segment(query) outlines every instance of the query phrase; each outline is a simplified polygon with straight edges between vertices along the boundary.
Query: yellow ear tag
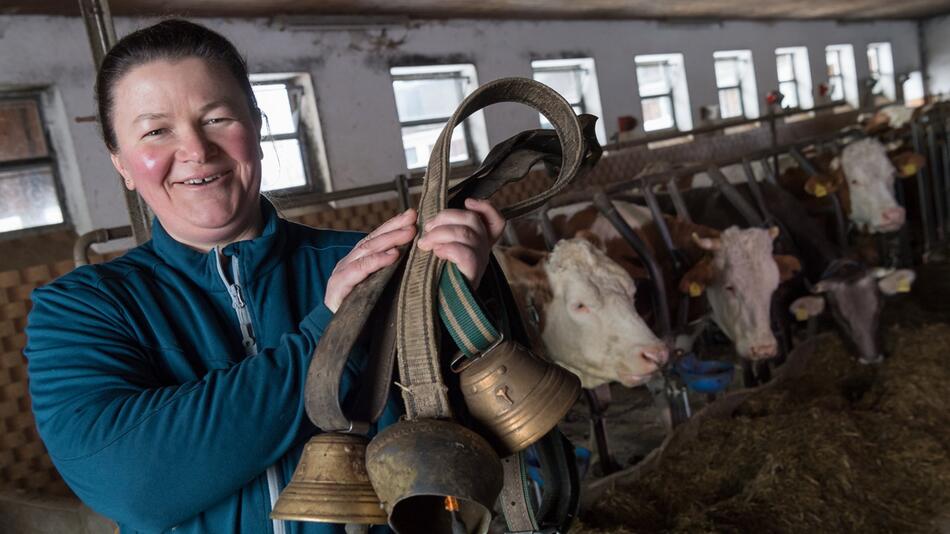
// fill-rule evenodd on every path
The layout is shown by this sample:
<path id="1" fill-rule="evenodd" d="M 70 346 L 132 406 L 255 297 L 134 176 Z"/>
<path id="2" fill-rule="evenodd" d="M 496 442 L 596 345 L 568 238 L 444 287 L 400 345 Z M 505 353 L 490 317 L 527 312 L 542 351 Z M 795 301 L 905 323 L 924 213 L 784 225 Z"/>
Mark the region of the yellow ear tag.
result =
<path id="1" fill-rule="evenodd" d="M 821 184 L 815 184 L 813 191 L 813 195 L 818 198 L 823 198 L 821 197 L 827 196 L 828 192 L 826 187 Z"/>
<path id="2" fill-rule="evenodd" d="M 904 278 L 899 281 L 897 285 L 897 292 L 902 293 L 907 293 L 911 291 L 911 284 L 908 279 Z"/>
<path id="3" fill-rule="evenodd" d="M 794 310 L 795 319 L 800 322 L 807 321 L 809 317 L 807 310 L 803 308 L 798 308 Z"/>
<path id="4" fill-rule="evenodd" d="M 907 164 L 902 167 L 901 171 L 904 177 L 911 176 L 917 173 L 917 166 L 913 164 Z"/>
<path id="5" fill-rule="evenodd" d="M 696 282 L 691 282 L 689 285 L 689 295 L 694 298 L 702 295 L 703 291 L 703 286 Z"/>

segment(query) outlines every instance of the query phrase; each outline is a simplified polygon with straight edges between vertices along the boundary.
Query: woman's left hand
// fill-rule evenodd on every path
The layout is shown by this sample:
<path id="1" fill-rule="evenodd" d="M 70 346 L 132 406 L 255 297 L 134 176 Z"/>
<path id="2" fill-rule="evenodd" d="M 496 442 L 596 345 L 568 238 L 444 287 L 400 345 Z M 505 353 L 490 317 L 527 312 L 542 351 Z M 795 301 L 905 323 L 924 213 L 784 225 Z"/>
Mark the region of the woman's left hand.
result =
<path id="1" fill-rule="evenodd" d="M 421 250 L 432 250 L 435 256 L 455 264 L 473 287 L 477 288 L 486 269 L 492 248 L 501 236 L 505 228 L 506 220 L 487 200 L 465 199 L 465 210 L 447 209 L 442 211 L 426 224 L 423 235 L 416 243 Z"/>

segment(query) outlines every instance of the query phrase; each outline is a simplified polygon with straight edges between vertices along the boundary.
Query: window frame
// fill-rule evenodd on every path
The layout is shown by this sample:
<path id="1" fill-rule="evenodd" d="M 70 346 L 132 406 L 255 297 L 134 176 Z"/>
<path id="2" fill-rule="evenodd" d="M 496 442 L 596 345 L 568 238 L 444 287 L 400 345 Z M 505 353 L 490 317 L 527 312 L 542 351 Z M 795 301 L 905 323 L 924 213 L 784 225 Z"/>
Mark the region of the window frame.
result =
<path id="1" fill-rule="evenodd" d="M 669 101 L 669 106 L 672 123 L 669 127 L 647 130 L 645 115 L 643 118 L 643 124 L 644 132 L 660 132 L 679 131 L 676 118 L 676 107 L 674 93 L 675 88 L 671 76 L 673 65 L 669 60 L 651 60 L 634 64 L 638 72 L 640 68 L 658 66 L 662 68 L 663 75 L 666 80 L 667 92 L 643 95 L 641 89 L 639 71 L 637 74 L 638 86 L 637 88 L 641 103 L 641 113 L 646 114 L 643 112 L 644 102 L 653 100 L 666 99 Z"/>
<path id="2" fill-rule="evenodd" d="M 390 71 L 391 85 L 395 99 L 395 88 L 393 84 L 398 81 L 442 80 L 446 79 L 457 80 L 455 85 L 459 104 L 466 98 L 464 82 L 472 83 L 472 79 L 461 70 L 423 72 L 408 74 L 394 74 Z M 450 162 L 450 168 L 473 166 L 478 163 L 478 155 L 469 118 L 456 127 L 462 127 L 468 159 Z M 440 117 L 403 121 L 399 116 L 397 106 L 397 121 L 399 122 L 400 140 L 404 148 L 404 160 L 405 158 L 405 143 L 403 139 L 405 128 L 438 124 L 444 126 L 450 119 L 451 115 Z M 427 161 L 416 167 L 409 167 L 407 159 L 406 162 L 407 168 L 410 173 L 424 170 L 427 166 Z M 411 67 L 423 69 L 427 67 L 437 68 L 441 65 L 420 65 Z"/>
<path id="3" fill-rule="evenodd" d="M 720 86 L 718 76 L 716 80 L 717 89 L 717 93 L 720 109 L 719 118 L 724 120 L 738 117 L 743 118 L 747 118 L 745 106 L 745 90 L 743 82 L 743 77 L 740 72 L 739 65 L 744 60 L 737 56 L 730 56 L 726 57 L 714 58 L 714 72 L 717 63 L 721 63 L 729 62 L 734 63 L 737 83 L 733 85 Z M 726 117 L 722 115 L 723 101 L 722 92 L 738 88 L 739 96 L 739 114 Z"/>
<path id="4" fill-rule="evenodd" d="M 0 90 L 0 102 L 32 100 L 35 104 L 40 127 L 47 150 L 46 156 L 34 157 L 8 161 L 0 161 L 0 173 L 23 171 L 41 167 L 49 169 L 49 173 L 52 179 L 58 205 L 63 218 L 62 222 L 5 231 L 0 231 L 0 241 L 20 238 L 45 233 L 72 229 L 73 227 L 66 199 L 65 190 L 60 172 L 58 155 L 51 140 L 51 136 L 47 126 L 46 111 L 44 107 L 43 95 L 47 88 Z"/>
<path id="5" fill-rule="evenodd" d="M 891 77 L 896 85 L 896 77 L 893 72 L 889 73 L 884 72 L 882 68 L 883 64 L 881 58 L 881 50 L 883 43 L 870 43 L 867 47 L 868 66 L 869 78 L 873 79 L 875 83 L 871 91 L 871 96 L 882 96 L 891 100 L 885 93 L 885 89 L 881 81 L 883 77 Z M 872 68 L 871 57 L 872 53 L 875 59 L 874 63 L 877 68 Z"/>
<path id="6" fill-rule="evenodd" d="M 297 140 L 304 172 L 305 181 L 303 185 L 269 190 L 265 193 L 279 197 L 289 197 L 294 195 L 310 193 L 325 190 L 322 186 L 318 188 L 314 173 L 310 150 L 316 148 L 312 146 L 302 114 L 303 100 L 307 95 L 306 87 L 296 81 L 300 74 L 283 77 L 267 78 L 268 74 L 259 74 L 261 78 L 251 81 L 252 91 L 255 86 L 283 85 L 287 92 L 292 116 L 296 116 L 295 125 L 295 133 L 276 134 L 262 133 L 260 143 L 263 151 L 266 142 L 275 142 L 285 140 Z"/>
<path id="7" fill-rule="evenodd" d="M 796 106 L 781 106 L 785 109 L 796 109 L 804 110 L 802 103 L 802 86 L 798 74 L 798 70 L 796 66 L 796 52 L 792 51 L 776 53 L 776 64 L 780 57 L 784 56 L 788 57 L 791 73 L 791 79 L 782 80 L 778 73 L 778 69 L 776 70 L 780 93 L 782 84 L 793 83 L 795 87 Z"/>
<path id="8" fill-rule="evenodd" d="M 827 77 L 829 85 L 829 96 L 832 102 L 847 102 L 847 93 L 845 85 L 845 79 L 841 48 L 830 48 L 826 47 L 825 51 L 826 57 L 826 65 Z M 833 93 L 832 88 L 833 80 L 837 80 L 842 95 L 840 99 L 836 100 L 833 97 Z M 832 74 L 831 70 L 832 64 L 828 61 L 828 57 L 833 54 L 836 59 L 837 74 Z"/>
<path id="9" fill-rule="evenodd" d="M 573 79 L 576 86 L 576 91 L 580 99 L 575 102 L 565 99 L 578 115 L 582 114 L 587 112 L 587 103 L 583 88 L 582 76 L 591 74 L 590 70 L 578 63 L 564 66 L 538 67 L 532 67 L 532 74 L 545 73 L 570 73 L 574 74 Z M 544 123 L 542 120 L 542 128 Z"/>

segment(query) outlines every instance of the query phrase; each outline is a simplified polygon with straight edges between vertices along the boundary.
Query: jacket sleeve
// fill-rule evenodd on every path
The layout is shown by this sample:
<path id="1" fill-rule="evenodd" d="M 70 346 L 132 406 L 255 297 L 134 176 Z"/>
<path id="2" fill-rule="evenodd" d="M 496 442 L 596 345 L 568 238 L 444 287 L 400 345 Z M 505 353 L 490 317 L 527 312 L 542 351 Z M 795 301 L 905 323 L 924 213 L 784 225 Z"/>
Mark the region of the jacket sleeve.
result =
<path id="1" fill-rule="evenodd" d="M 77 495 L 92 508 L 116 521 L 150 530 L 165 530 L 207 509 L 237 491 L 277 461 L 311 425 L 306 416 L 302 400 L 306 374 L 313 350 L 332 314 L 323 304 L 307 314 L 296 331 L 285 334 L 277 348 L 265 350 L 226 369 L 211 371 L 201 379 L 183 384 L 161 384 L 148 348 L 135 343 L 117 306 L 95 287 L 60 282 L 35 291 L 27 329 L 30 390 L 38 429 L 57 468 Z M 350 387 L 344 380 L 341 393 Z"/>

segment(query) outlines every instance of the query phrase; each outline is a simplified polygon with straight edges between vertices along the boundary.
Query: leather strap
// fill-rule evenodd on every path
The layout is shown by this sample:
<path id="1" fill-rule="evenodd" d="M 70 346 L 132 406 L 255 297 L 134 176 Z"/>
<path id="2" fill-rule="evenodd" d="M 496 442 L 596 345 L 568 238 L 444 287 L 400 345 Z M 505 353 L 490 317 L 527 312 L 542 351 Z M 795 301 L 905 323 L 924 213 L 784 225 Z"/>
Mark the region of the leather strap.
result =
<path id="1" fill-rule="evenodd" d="M 505 78 L 483 85 L 465 99 L 444 127 L 432 151 L 423 186 L 419 209 L 417 241 L 425 234 L 424 228 L 447 204 L 451 136 L 455 127 L 473 113 L 493 103 L 502 102 L 523 103 L 541 111 L 553 125 L 560 140 L 562 157 L 559 175 L 550 189 L 536 196 L 509 207 L 508 213 L 515 214 L 532 209 L 558 192 L 570 182 L 581 168 L 586 150 L 581 127 L 571 106 L 553 90 L 535 81 L 521 78 Z M 397 313 L 397 359 L 407 418 L 450 418 L 452 413 L 440 366 L 438 340 L 438 325 L 435 318 L 438 287 L 444 264 L 433 252 L 420 250 L 414 243 L 409 252 L 407 268 L 401 283 Z"/>
<path id="2" fill-rule="evenodd" d="M 392 379 L 392 368 L 395 355 L 396 315 L 396 281 L 402 278 L 401 271 L 407 259 L 405 253 L 400 264 L 378 271 L 356 286 L 343 302 L 321 338 L 311 360 L 305 392 L 305 407 L 312 422 L 324 431 L 361 431 L 370 423 L 376 420 L 384 409 Z M 461 207 L 465 197 L 488 198 L 504 185 L 521 180 L 537 162 L 544 162 L 550 169 L 561 167 L 562 147 L 556 130 L 539 129 L 520 133 L 493 147 L 479 168 L 452 189 L 450 206 Z M 361 377 L 362 381 L 354 406 L 348 408 L 345 414 L 339 403 L 339 382 L 346 362 L 367 324 L 373 325 L 369 358 Z M 583 132 L 582 168 L 586 169 L 594 165 L 602 154 L 594 130 L 596 116 L 582 115 L 577 119 Z M 519 208 L 504 207 L 500 210 L 508 218 L 543 202 L 548 198 L 543 194 L 533 197 L 532 204 L 518 203 Z"/>

